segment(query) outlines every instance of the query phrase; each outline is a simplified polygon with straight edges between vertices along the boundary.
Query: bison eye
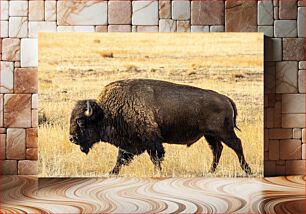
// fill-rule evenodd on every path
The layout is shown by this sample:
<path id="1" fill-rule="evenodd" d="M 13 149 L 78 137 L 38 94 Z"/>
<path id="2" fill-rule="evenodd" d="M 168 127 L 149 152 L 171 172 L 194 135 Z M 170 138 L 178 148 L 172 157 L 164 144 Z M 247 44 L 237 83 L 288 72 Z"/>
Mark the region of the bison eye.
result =
<path id="1" fill-rule="evenodd" d="M 79 127 L 84 127 L 85 125 L 85 123 L 84 119 L 77 119 L 76 121 Z"/>

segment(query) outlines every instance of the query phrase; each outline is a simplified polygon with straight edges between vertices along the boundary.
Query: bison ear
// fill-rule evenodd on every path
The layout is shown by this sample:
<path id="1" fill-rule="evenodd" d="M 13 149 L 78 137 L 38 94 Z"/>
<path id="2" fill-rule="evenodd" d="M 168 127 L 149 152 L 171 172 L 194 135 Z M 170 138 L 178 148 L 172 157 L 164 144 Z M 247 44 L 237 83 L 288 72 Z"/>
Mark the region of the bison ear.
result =
<path id="1" fill-rule="evenodd" d="M 87 100 L 86 105 L 86 109 L 84 113 L 86 117 L 88 117 L 92 116 L 93 112 L 93 110 L 89 101 L 90 100 Z"/>

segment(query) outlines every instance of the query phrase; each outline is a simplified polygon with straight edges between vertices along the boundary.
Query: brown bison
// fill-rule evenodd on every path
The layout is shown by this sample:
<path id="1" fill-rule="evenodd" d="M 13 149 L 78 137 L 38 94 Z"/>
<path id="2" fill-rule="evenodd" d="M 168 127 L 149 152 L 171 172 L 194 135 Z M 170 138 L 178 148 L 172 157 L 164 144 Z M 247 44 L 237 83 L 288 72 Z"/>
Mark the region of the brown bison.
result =
<path id="1" fill-rule="evenodd" d="M 122 165 L 128 165 L 135 155 L 139 155 L 147 151 L 156 169 L 161 170 L 161 161 L 163 160 L 165 152 L 163 147 L 163 143 L 174 144 L 180 144 L 190 146 L 204 136 L 212 151 L 213 155 L 213 160 L 210 172 L 214 172 L 218 164 L 223 147 L 221 142 L 233 149 L 237 155 L 242 169 L 248 174 L 252 172 L 245 159 L 240 139 L 235 134 L 237 110 L 234 102 L 226 96 L 211 90 L 206 90 L 190 86 L 171 83 L 164 81 L 144 79 L 132 79 L 113 82 L 107 85 L 96 100 L 82 100 L 77 102 L 71 114 L 70 125 L 70 141 L 80 146 L 81 151 L 87 154 L 94 144 L 100 141 L 107 142 L 119 148 L 116 165 L 110 173 L 113 174 L 118 174 Z"/>

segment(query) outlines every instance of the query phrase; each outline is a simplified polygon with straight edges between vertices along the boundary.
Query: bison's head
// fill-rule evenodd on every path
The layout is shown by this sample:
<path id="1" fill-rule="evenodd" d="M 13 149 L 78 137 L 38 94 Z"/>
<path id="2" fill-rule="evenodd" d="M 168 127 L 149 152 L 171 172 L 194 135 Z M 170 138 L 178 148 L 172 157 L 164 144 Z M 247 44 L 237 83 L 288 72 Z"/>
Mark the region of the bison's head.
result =
<path id="1" fill-rule="evenodd" d="M 100 141 L 100 130 L 101 124 L 103 117 L 103 111 L 100 107 L 95 100 L 82 100 L 77 102 L 71 114 L 70 123 L 70 135 L 69 140 L 73 143 L 80 146 L 81 151 L 87 154 L 94 143 Z"/>

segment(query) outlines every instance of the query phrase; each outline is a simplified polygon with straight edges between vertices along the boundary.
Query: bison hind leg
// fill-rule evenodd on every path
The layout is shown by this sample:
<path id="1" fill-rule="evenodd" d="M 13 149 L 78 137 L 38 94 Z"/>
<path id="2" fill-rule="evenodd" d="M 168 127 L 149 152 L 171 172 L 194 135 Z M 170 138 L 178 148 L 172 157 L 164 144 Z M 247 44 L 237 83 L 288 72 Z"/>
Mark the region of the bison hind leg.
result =
<path id="1" fill-rule="evenodd" d="M 162 160 L 163 162 L 165 152 L 164 148 L 161 142 L 155 142 L 154 144 L 147 149 L 148 155 L 149 153 L 150 158 L 154 165 L 154 173 L 161 172 L 162 168 L 161 165 Z"/>
<path id="2" fill-rule="evenodd" d="M 239 161 L 241 167 L 245 172 L 248 175 L 252 174 L 252 171 L 248 163 L 246 162 L 242 146 L 240 138 L 238 138 L 233 129 L 230 133 L 223 141 L 226 145 L 230 147 L 236 154 L 239 160 Z"/>
<path id="3" fill-rule="evenodd" d="M 218 166 L 221 155 L 223 148 L 223 147 L 220 141 L 216 139 L 216 138 L 209 135 L 204 135 L 204 136 L 212 151 L 213 155 L 213 161 L 211 167 L 209 171 L 210 173 L 214 173 L 216 169 L 217 165 Z"/>

